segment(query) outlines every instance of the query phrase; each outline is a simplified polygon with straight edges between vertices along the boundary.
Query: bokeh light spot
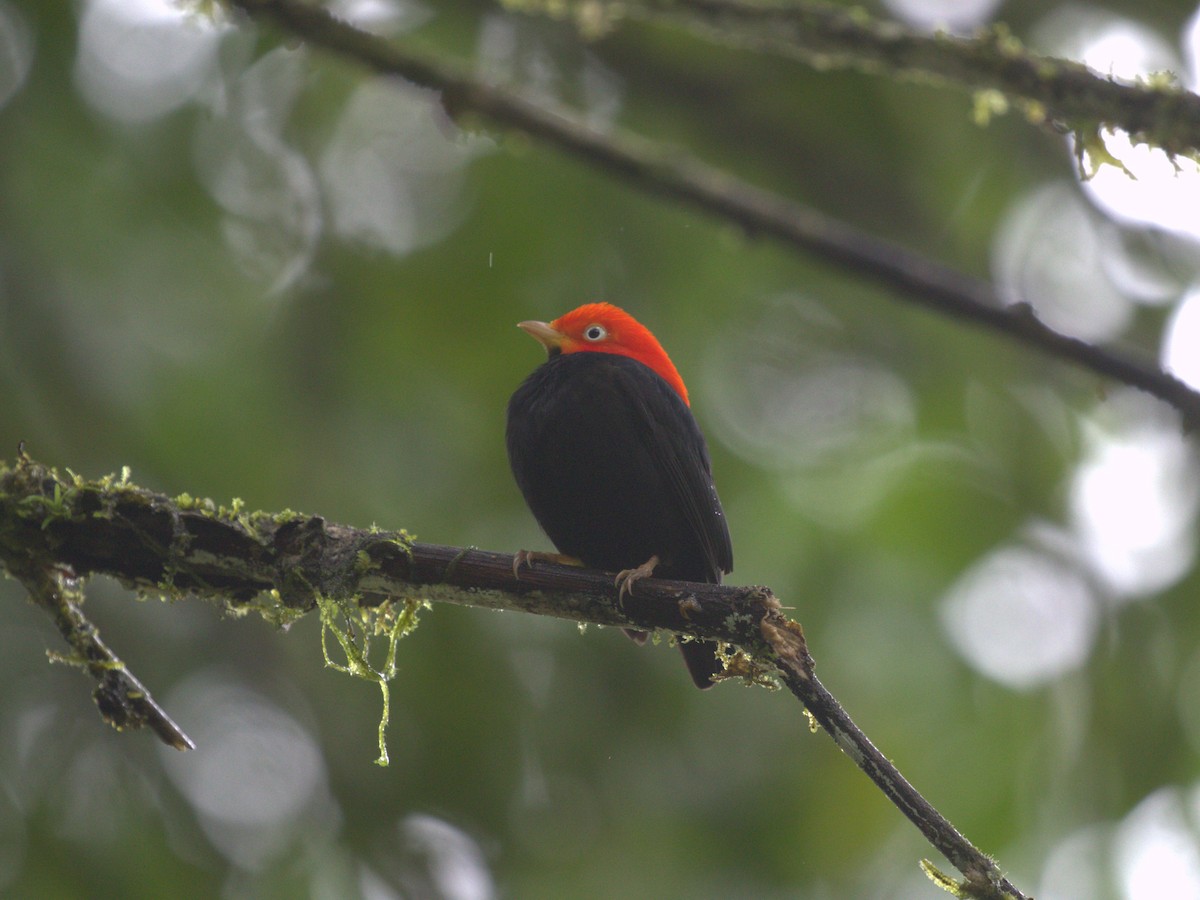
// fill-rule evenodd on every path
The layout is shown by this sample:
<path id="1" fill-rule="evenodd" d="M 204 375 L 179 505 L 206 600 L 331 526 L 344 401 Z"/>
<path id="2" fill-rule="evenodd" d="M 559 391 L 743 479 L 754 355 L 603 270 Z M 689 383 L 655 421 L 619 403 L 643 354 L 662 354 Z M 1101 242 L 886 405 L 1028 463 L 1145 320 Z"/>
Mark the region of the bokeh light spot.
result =
<path id="1" fill-rule="evenodd" d="M 1162 363 L 1165 369 L 1195 389 L 1200 389 L 1200 287 L 1194 287 L 1183 299 L 1166 325 L 1162 354 Z"/>
<path id="2" fill-rule="evenodd" d="M 1111 857 L 1110 846 L 1113 830 L 1111 826 L 1101 825 L 1080 829 L 1068 835 L 1051 848 L 1045 860 L 1041 879 L 1036 895 L 1039 900 L 1117 900 L 1110 873 Z"/>
<path id="3" fill-rule="evenodd" d="M 1037 547 L 1014 544 L 995 549 L 967 571 L 942 599 L 941 620 L 953 644 L 964 659 L 984 675 L 1013 689 L 1035 688 L 1081 666 L 1092 649 L 1098 625 L 1097 606 L 1089 586 L 1076 567 L 1052 553 Z"/>
<path id="4" fill-rule="evenodd" d="M 1181 39 L 1185 58 L 1187 62 L 1187 86 L 1193 91 L 1200 83 L 1200 5 L 1184 27 Z"/>
<path id="5" fill-rule="evenodd" d="M 1135 146 L 1124 131 L 1104 131 L 1100 134 L 1107 150 L 1121 165 L 1101 165 L 1083 183 L 1083 189 L 1102 210 L 1123 222 L 1140 225 L 1154 225 L 1200 240 L 1200 221 L 1194 213 L 1200 206 L 1200 164 L 1183 157 L 1172 158 L 1160 149 L 1144 145 Z M 1184 76 L 1183 62 L 1168 42 L 1154 30 L 1138 22 L 1103 11 L 1073 5 L 1060 8 L 1045 19 L 1035 31 L 1035 43 L 1047 52 L 1081 61 L 1101 75 L 1130 80 L 1168 73 Z M 1196 27 L 1195 20 L 1189 27 L 1194 38 Z M 1188 32 L 1181 36 L 1188 43 Z"/>
<path id="6" fill-rule="evenodd" d="M 0 107 L 4 106 L 23 86 L 28 76 L 34 57 L 34 42 L 31 30 L 27 22 L 17 9 L 7 2 L 0 2 Z"/>
<path id="7" fill-rule="evenodd" d="M 1008 303 L 1029 302 L 1041 320 L 1054 329 L 1088 340 L 1106 340 L 1122 332 L 1132 317 L 1132 303 L 1114 287 L 1102 262 L 1105 251 L 1098 234 L 1099 218 L 1083 202 L 1074 186 L 1064 182 L 1044 186 L 1022 197 L 1007 213 L 994 239 L 993 266 L 997 289 Z"/>
<path id="8" fill-rule="evenodd" d="M 333 0 L 328 5 L 330 12 L 338 18 L 351 23 L 360 29 L 388 37 L 418 27 L 432 16 L 432 11 L 426 6 L 413 0 Z"/>
<path id="9" fill-rule="evenodd" d="M 1118 822 L 1091 825 L 1066 835 L 1048 853 L 1036 894 L 1039 900 L 1198 900 L 1200 896 L 1200 840 L 1195 827 L 1200 813 L 1200 785 L 1186 792 L 1177 786 L 1166 786 L 1146 796 Z"/>
<path id="10" fill-rule="evenodd" d="M 1194 558 L 1194 523 L 1200 491 L 1196 475 L 1196 457 L 1179 431 L 1177 419 L 1168 413 L 1156 417 L 1157 404 L 1129 391 L 1117 394 L 1102 410 L 1104 417 L 1118 420 L 1105 428 L 1095 423 L 1084 432 L 1089 445 L 1071 480 L 1069 501 L 1072 526 L 1093 571 L 1118 596 L 1139 596 L 1158 591 L 1172 584 L 1188 570 Z"/>
<path id="11" fill-rule="evenodd" d="M 1128 900 L 1197 900 L 1200 896 L 1200 852 L 1195 831 L 1188 823 L 1182 796 L 1177 788 L 1163 788 L 1147 797 L 1125 817 L 1118 829 L 1115 841 L 1115 860 L 1124 897 Z"/>
<path id="12" fill-rule="evenodd" d="M 723 335 L 717 347 L 719 355 L 706 371 L 706 393 L 717 416 L 717 430 L 723 441 L 749 461 L 785 472 L 833 462 L 844 468 L 847 456 L 860 460 L 885 454 L 909 441 L 914 425 L 913 399 L 907 385 L 893 372 L 867 355 L 837 349 L 844 332 L 837 320 L 816 303 L 799 296 L 779 297 L 765 309 L 759 320 L 741 331 Z"/>
<path id="13" fill-rule="evenodd" d="M 1000 4 L 1000 0 L 884 0 L 884 6 L 897 18 L 913 27 L 929 32 L 942 30 L 957 34 L 963 34 L 979 28 L 987 22 Z"/>
<path id="14" fill-rule="evenodd" d="M 185 5 L 164 0 L 87 0 L 82 9 L 75 78 L 82 95 L 100 112 L 119 121 L 133 123 L 156 119 L 192 99 L 206 84 L 212 72 L 224 26 L 214 18 L 189 13 Z"/>
<path id="15" fill-rule="evenodd" d="M 174 690 L 169 705 L 197 743 L 198 749 L 186 754 L 163 748 L 163 761 L 170 778 L 194 807 L 205 832 L 214 846 L 235 864 L 254 870 L 282 853 L 299 834 L 312 829 L 315 820 L 337 818 L 337 813 L 317 802 L 324 798 L 325 772 L 321 753 L 313 737 L 292 717 L 265 698 L 219 672 L 205 672 L 194 676 Z"/>
<path id="16" fill-rule="evenodd" d="M 266 296 L 278 296 L 307 272 L 324 226 L 317 180 L 306 157 L 283 139 L 283 130 L 304 78 L 305 52 L 280 48 L 266 54 L 229 83 L 213 115 L 197 128 L 193 147 L 198 175 L 226 215 L 221 222 L 225 240 L 244 270 L 271 286 Z"/>
<path id="17" fill-rule="evenodd" d="M 1115 165 L 1102 165 L 1083 184 L 1084 189 L 1106 214 L 1127 223 L 1163 228 L 1200 241 L 1200 218 L 1195 214 L 1200 207 L 1200 163 L 1183 157 L 1171 157 L 1161 149 L 1141 144 L 1135 146 L 1124 131 L 1103 131 L 1102 136 L 1107 151 L 1117 159 L 1127 172 Z"/>
<path id="18" fill-rule="evenodd" d="M 400 85 L 393 80 L 375 79 L 360 86 L 351 98 L 320 161 L 319 169 L 335 228 L 342 237 L 399 255 L 438 241 L 456 225 L 460 217 L 459 197 L 463 169 L 470 160 L 493 145 L 487 138 L 467 136 L 442 118 L 439 97 L 433 92 Z"/>
<path id="19" fill-rule="evenodd" d="M 1033 34 L 1033 44 L 1044 52 L 1080 61 L 1101 75 L 1129 80 L 1159 72 L 1181 72 L 1180 60 L 1167 41 L 1148 26 L 1104 10 L 1079 4 L 1059 6 L 1039 23 Z"/>
<path id="20" fill-rule="evenodd" d="M 404 817 L 400 825 L 401 838 L 410 863 L 419 860 L 435 896 L 449 900 L 490 900 L 496 893 L 484 855 L 474 840 L 463 830 L 433 816 L 416 814 Z"/>

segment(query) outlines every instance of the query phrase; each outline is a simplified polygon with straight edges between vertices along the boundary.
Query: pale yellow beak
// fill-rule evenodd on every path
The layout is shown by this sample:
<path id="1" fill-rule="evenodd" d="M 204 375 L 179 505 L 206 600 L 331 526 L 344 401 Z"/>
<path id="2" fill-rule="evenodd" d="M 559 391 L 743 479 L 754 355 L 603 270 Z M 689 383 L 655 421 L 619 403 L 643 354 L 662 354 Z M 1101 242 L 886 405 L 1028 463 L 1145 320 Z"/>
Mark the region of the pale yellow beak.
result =
<path id="1" fill-rule="evenodd" d="M 518 322 L 517 327 L 523 330 L 544 346 L 548 352 L 561 349 L 566 340 L 566 336 L 553 328 L 548 323 L 534 320 Z"/>

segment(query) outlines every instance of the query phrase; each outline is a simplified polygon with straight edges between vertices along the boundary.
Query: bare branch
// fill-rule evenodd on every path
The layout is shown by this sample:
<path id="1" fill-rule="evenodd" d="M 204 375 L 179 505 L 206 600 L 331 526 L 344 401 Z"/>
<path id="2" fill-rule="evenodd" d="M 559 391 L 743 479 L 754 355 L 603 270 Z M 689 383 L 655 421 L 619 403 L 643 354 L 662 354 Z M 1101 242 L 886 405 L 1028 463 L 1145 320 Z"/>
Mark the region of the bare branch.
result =
<path id="1" fill-rule="evenodd" d="M 767 235 L 888 287 L 898 299 L 989 329 L 1056 359 L 1072 362 L 1094 373 L 1136 387 L 1176 407 L 1190 426 L 1200 422 L 1200 394 L 1154 365 L 1060 333 L 1041 323 L 1027 304 L 1006 305 L 990 285 L 895 244 L 749 184 L 678 151 L 631 134 L 602 134 L 574 119 L 539 106 L 510 91 L 467 76 L 411 50 L 358 30 L 320 9 L 294 0 L 228 0 L 230 4 L 278 23 L 285 31 L 376 71 L 401 76 L 417 84 L 442 91 L 445 108 L 452 116 L 481 115 L 500 126 L 519 130 L 645 190 L 677 199 L 754 234 Z M 1090 75 L 1097 84 L 1112 84 Z"/>
<path id="2" fill-rule="evenodd" d="M 966 878 L 965 883 L 958 886 L 964 896 L 1000 900 L 1022 898 L 1023 894 L 1004 877 L 993 860 L 981 852 L 908 782 L 889 759 L 877 749 L 815 675 L 813 663 L 801 627 L 778 616 L 763 617 L 760 628 L 774 655 L 777 668 L 787 686 L 838 745 L 922 833 Z"/>

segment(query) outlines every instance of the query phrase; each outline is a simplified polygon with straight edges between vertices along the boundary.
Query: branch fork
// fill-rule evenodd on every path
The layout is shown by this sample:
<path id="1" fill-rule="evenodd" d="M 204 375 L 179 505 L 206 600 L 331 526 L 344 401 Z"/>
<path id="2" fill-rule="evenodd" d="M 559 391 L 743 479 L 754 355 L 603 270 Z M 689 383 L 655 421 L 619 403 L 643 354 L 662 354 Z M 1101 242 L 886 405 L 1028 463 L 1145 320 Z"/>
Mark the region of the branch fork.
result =
<path id="1" fill-rule="evenodd" d="M 396 642 L 413 629 L 418 608 L 428 602 L 520 611 L 589 623 L 668 633 L 680 639 L 712 639 L 742 652 L 728 655 L 727 675 L 762 684 L 765 672 L 780 680 L 812 717 L 966 878 L 956 883 L 925 863 L 929 877 L 967 897 L 1020 900 L 1025 897 L 1005 879 L 993 861 L 975 847 L 913 787 L 859 729 L 817 677 L 801 625 L 784 617 L 781 604 L 768 587 L 702 584 L 647 578 L 638 582 L 636 593 L 620 598 L 611 573 L 541 562 L 514 578 L 514 555 L 416 542 L 406 533 L 356 529 L 295 513 L 246 513 L 237 502 L 226 508 L 190 497 L 172 498 L 137 487 L 127 478 L 66 478 L 21 454 L 15 466 L 0 465 L 0 564 L 26 586 L 33 601 L 49 614 L 73 652 L 68 661 L 77 662 L 98 682 L 94 697 L 103 717 L 119 729 L 149 726 L 167 745 L 186 750 L 195 746 L 100 638 L 94 625 L 83 616 L 81 579 L 94 574 L 112 575 L 132 590 L 202 597 L 237 615 L 252 611 L 281 626 L 317 609 L 322 619 L 322 646 L 329 665 L 381 684 L 386 707 L 380 727 L 381 764 L 386 758 L 387 681 L 395 675 Z M 383 666 L 371 665 L 368 654 L 371 635 L 384 635 L 388 645 Z M 325 635 L 332 633 L 346 655 L 344 664 L 331 659 Z"/>

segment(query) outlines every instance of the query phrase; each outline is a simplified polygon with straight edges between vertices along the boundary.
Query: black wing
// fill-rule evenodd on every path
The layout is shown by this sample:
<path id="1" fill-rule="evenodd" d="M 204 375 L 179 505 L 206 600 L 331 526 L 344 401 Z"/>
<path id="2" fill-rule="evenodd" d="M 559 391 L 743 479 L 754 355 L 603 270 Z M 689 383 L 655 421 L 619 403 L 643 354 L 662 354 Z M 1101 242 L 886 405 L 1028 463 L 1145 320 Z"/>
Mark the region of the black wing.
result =
<path id="1" fill-rule="evenodd" d="M 703 554 L 709 582 L 720 582 L 722 574 L 732 571 L 733 561 L 731 539 L 726 518 L 713 481 L 710 458 L 705 440 L 690 409 L 667 382 L 642 363 L 616 356 L 619 361 L 615 380 L 622 388 L 636 417 L 631 424 L 661 471 L 665 473 L 673 496 Z M 695 579 L 696 575 L 689 572 L 682 576 Z"/>
<path id="2" fill-rule="evenodd" d="M 657 554 L 661 562 L 655 573 L 662 577 L 718 583 L 732 568 L 732 548 L 727 523 L 712 480 L 710 460 L 705 441 L 688 406 L 660 376 L 636 360 L 608 354 L 580 353 L 551 357 L 518 388 L 509 403 L 506 442 L 514 476 L 534 516 L 560 552 L 575 556 L 591 567 L 613 570 L 636 567 Z M 723 666 L 710 642 L 695 641 L 679 644 L 696 686 L 706 689 Z"/>
<path id="3" fill-rule="evenodd" d="M 732 566 L 731 544 L 724 514 L 712 482 L 711 465 L 703 437 L 689 409 L 669 385 L 650 368 L 630 358 L 600 353 L 579 353 L 552 357 L 526 380 L 510 400 L 507 443 L 515 478 L 540 525 L 559 549 L 594 567 L 614 570 L 638 566 L 656 554 L 662 561 L 659 576 L 716 583 Z"/>

